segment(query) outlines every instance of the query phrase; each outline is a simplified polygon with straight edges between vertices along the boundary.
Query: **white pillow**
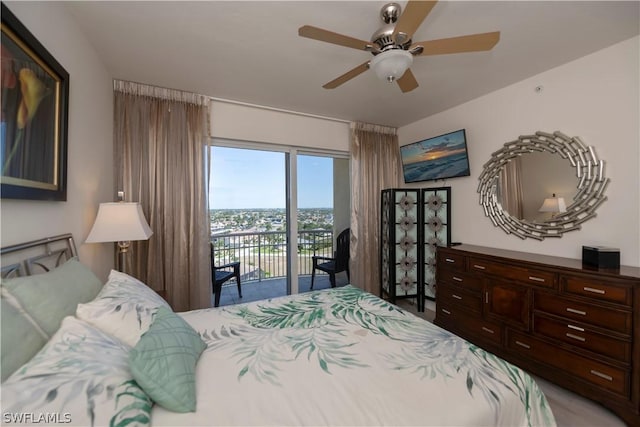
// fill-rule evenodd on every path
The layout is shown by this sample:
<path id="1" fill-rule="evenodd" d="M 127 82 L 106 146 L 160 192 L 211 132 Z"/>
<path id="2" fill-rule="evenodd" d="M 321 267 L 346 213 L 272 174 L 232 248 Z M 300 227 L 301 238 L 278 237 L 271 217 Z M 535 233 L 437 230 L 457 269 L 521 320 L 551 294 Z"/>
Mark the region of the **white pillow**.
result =
<path id="1" fill-rule="evenodd" d="M 15 424 L 78 425 L 95 426 L 121 425 L 136 426 L 150 425 L 152 401 L 134 380 L 128 364 L 128 356 L 131 349 L 119 340 L 72 316 L 68 316 L 63 320 L 60 328 L 40 352 L 8 378 L 2 385 L 2 404 L 3 420 Z"/>
<path id="2" fill-rule="evenodd" d="M 136 345 L 141 335 L 147 331 L 153 319 L 153 315 L 160 306 L 171 309 L 164 299 L 142 282 L 126 274 L 112 270 L 106 283 L 103 288 L 93 301 L 85 304 L 78 304 L 76 312 L 76 316 L 110 334 L 132 347 Z"/>

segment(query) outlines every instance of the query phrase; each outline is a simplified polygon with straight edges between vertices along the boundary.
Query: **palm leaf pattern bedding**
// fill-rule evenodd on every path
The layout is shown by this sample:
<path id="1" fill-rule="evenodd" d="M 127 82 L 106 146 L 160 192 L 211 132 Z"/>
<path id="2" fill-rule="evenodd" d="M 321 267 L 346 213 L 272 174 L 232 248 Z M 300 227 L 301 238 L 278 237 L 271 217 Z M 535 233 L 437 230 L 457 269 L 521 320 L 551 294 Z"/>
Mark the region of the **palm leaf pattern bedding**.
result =
<path id="1" fill-rule="evenodd" d="M 2 409 L 4 422 L 23 425 L 57 425 L 126 427 L 149 426 L 152 402 L 132 377 L 128 364 L 130 347 L 89 324 L 68 315 L 63 321 L 61 327 L 41 351 L 2 384 Z"/>
<path id="2" fill-rule="evenodd" d="M 153 409 L 153 425 L 492 425 L 554 426 L 555 422 L 546 399 L 532 378 L 518 368 L 468 342 L 373 295 L 352 286 L 233 306 L 183 313 L 183 317 L 198 331 L 208 346 L 198 362 L 198 410 L 192 414 L 174 414 L 157 407 Z"/>

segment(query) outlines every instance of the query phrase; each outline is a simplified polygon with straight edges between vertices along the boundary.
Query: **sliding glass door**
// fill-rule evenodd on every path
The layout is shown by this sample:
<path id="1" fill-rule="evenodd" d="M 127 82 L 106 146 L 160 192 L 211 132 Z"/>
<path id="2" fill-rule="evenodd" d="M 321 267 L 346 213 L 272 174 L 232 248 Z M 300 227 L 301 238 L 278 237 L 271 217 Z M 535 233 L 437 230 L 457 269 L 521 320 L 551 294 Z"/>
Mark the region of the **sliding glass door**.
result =
<path id="1" fill-rule="evenodd" d="M 243 298 L 239 298 L 235 282 L 230 281 L 221 293 L 221 305 L 275 297 L 309 290 L 313 255 L 333 257 L 336 235 L 349 225 L 349 161 L 345 154 L 304 152 L 295 148 L 221 141 L 215 142 L 211 149 L 209 199 L 212 239 L 216 264 L 240 261 Z M 322 271 L 317 271 L 315 290 L 329 287 L 329 276 Z M 346 283 L 346 275 L 337 275 L 338 286 Z M 264 150 L 260 147 L 267 147 L 273 151 Z"/>
<path id="2" fill-rule="evenodd" d="M 287 181 L 286 177 L 287 153 L 249 149 L 213 146 L 211 152 L 209 194 L 210 221 L 215 263 L 221 265 L 239 261 L 243 296 L 240 300 L 234 281 L 224 286 L 221 295 L 221 305 L 280 296 L 288 294 L 289 285 L 287 281 Z"/>
<path id="3" fill-rule="evenodd" d="M 322 289 L 330 287 L 330 278 L 327 271 L 335 270 L 336 239 L 339 233 L 349 226 L 350 191 L 349 186 L 349 161 L 345 158 L 306 154 L 298 154 L 297 159 L 297 232 L 298 287 L 300 292 L 310 291 L 313 277 L 313 289 Z M 339 272 L 335 276 L 337 285 L 346 284 L 347 280 L 346 272 Z M 314 270 L 314 257 L 321 268 Z"/>

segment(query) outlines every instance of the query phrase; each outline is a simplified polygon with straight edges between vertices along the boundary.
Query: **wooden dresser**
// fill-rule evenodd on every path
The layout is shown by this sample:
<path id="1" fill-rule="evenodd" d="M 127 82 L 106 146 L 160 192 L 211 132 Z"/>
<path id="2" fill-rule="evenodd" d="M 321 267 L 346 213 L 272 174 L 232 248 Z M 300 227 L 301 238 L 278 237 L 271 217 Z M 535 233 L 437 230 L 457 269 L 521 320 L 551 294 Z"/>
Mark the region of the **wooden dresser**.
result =
<path id="1" fill-rule="evenodd" d="M 436 324 L 532 373 L 596 401 L 609 408 L 631 425 L 640 426 L 640 268 L 623 266 L 618 270 L 604 270 L 590 269 L 577 260 L 469 245 L 438 247 L 437 259 Z"/>

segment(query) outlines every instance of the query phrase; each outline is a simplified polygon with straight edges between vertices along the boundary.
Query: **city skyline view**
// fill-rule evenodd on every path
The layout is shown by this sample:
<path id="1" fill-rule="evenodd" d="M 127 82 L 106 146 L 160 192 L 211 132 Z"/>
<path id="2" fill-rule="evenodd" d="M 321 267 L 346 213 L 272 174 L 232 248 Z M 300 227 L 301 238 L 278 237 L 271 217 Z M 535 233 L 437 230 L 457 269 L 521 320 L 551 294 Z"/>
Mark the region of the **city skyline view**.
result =
<path id="1" fill-rule="evenodd" d="M 211 148 L 212 158 L 209 192 L 209 210 L 230 209 L 284 209 L 286 205 L 285 184 L 285 153 L 215 146 Z M 333 207 L 333 159 L 328 157 L 297 155 L 298 181 L 298 205 L 300 209 Z"/>
<path id="2" fill-rule="evenodd" d="M 334 225 L 333 186 L 334 158 L 297 154 L 297 183 L 298 209 L 295 218 L 287 219 L 286 178 L 286 153 L 213 146 L 211 150 L 211 167 L 209 193 L 210 236 L 214 247 L 214 256 L 217 264 L 222 265 L 234 261 L 240 261 L 240 273 L 243 281 L 287 276 L 288 229 L 288 220 L 297 224 L 297 260 L 299 273 L 305 275 L 311 274 L 313 255 L 330 256 L 333 252 L 333 231 Z"/>

